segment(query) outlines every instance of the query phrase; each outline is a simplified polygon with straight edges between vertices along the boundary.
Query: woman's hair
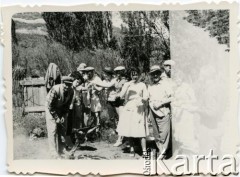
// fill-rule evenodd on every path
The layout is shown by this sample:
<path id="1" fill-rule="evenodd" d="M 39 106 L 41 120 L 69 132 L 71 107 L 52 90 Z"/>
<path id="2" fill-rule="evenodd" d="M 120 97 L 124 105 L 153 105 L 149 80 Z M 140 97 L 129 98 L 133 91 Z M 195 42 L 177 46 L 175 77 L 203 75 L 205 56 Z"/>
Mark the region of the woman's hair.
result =
<path id="1" fill-rule="evenodd" d="M 131 73 L 136 72 L 138 74 L 138 78 L 136 82 L 138 83 L 143 81 L 144 79 L 143 78 L 143 74 L 141 74 L 140 69 L 136 67 L 137 68 L 132 68 L 129 70 L 129 74 L 130 78 L 129 80 L 133 79 L 131 77 Z"/>
<path id="2" fill-rule="evenodd" d="M 132 67 L 130 70 L 130 74 L 133 72 L 139 73 L 137 74 L 140 75 L 140 69 L 137 67 Z"/>
<path id="3" fill-rule="evenodd" d="M 77 71 L 73 71 L 70 75 L 70 77 L 74 78 L 74 80 L 78 80 L 82 82 L 80 83 L 84 83 L 84 80 L 82 75 Z"/>

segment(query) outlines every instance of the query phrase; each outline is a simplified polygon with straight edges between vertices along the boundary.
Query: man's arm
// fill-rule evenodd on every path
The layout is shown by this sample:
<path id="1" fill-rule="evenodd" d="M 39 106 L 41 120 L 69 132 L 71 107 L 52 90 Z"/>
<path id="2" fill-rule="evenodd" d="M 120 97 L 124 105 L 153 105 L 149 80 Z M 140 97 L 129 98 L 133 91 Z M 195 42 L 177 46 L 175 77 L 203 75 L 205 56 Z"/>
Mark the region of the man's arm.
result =
<path id="1" fill-rule="evenodd" d="M 167 98 L 161 101 L 163 102 L 161 103 L 162 105 L 169 104 L 173 101 L 173 97 L 171 96 Z"/>
<path id="2" fill-rule="evenodd" d="M 160 89 L 164 88 L 165 90 L 166 97 L 164 99 L 160 100 L 154 104 L 154 109 L 156 110 L 166 105 L 171 103 L 173 100 L 173 94 L 174 94 L 173 90 L 172 85 L 167 82 L 162 82 L 164 83 L 164 87 L 163 87 Z"/>
<path id="3" fill-rule="evenodd" d="M 119 96 L 122 100 L 124 98 L 126 93 L 127 93 L 127 91 L 130 86 L 132 82 L 131 80 L 130 82 L 126 82 L 123 86 L 121 92 L 120 91 Z"/>
<path id="4" fill-rule="evenodd" d="M 165 87 L 166 91 L 165 89 L 166 97 L 166 98 L 162 100 L 162 104 L 163 106 L 167 104 L 170 104 L 173 100 L 174 96 L 173 85 L 171 82 L 167 82 L 165 83 Z"/>
<path id="5" fill-rule="evenodd" d="M 59 118 L 56 111 L 55 106 L 57 98 L 57 93 L 53 88 L 51 89 L 49 94 L 50 94 L 48 99 L 47 102 L 48 108 L 51 114 L 56 121 L 58 118 Z"/>
<path id="6" fill-rule="evenodd" d="M 94 89 L 98 91 L 100 91 L 104 88 L 100 87 L 99 87 L 95 85 L 94 85 Z"/>
<path id="7" fill-rule="evenodd" d="M 109 83 L 103 81 L 99 81 L 95 84 L 98 86 L 108 88 L 113 87 L 115 84 L 115 80 L 111 80 L 111 82 L 107 82 Z"/>
<path id="8" fill-rule="evenodd" d="M 96 78 L 95 79 L 92 83 L 93 85 L 93 89 L 95 90 L 100 91 L 104 88 L 97 86 L 97 83 L 101 83 L 103 81 L 98 77 Z"/>

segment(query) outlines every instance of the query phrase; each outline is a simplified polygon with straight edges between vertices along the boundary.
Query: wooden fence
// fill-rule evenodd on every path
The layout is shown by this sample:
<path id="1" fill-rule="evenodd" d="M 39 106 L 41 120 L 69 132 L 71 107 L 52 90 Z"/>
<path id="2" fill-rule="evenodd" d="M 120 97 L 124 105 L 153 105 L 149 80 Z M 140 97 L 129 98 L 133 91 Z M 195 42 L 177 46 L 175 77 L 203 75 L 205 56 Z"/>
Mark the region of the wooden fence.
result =
<path id="1" fill-rule="evenodd" d="M 45 110 L 45 102 L 47 93 L 46 90 L 44 78 L 31 78 L 29 79 L 28 79 L 20 81 L 20 83 L 24 88 L 24 104 L 25 108 L 24 111 L 30 113 L 44 112 Z"/>

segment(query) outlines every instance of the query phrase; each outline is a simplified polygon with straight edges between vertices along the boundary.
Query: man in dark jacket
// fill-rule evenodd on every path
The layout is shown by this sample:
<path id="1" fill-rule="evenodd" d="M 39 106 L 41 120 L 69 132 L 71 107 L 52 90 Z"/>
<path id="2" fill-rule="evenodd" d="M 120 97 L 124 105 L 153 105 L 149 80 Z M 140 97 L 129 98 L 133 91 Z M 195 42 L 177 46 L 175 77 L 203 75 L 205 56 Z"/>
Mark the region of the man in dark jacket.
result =
<path id="1" fill-rule="evenodd" d="M 49 147 L 49 151 L 51 155 L 54 158 L 60 158 L 63 153 L 66 146 L 65 140 L 66 128 L 68 114 L 69 108 L 70 105 L 73 97 L 74 92 L 71 86 L 72 86 L 73 78 L 67 76 L 63 76 L 62 79 L 62 84 L 59 84 L 52 87 L 47 96 L 46 109 L 46 119 L 48 134 Z"/>

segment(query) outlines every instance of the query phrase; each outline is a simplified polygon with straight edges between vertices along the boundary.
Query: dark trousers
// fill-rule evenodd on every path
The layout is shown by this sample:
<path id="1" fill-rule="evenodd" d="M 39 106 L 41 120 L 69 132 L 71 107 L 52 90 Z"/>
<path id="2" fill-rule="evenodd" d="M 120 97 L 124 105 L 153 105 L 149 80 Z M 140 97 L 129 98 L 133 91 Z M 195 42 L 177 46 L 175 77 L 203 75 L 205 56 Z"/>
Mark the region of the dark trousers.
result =
<path id="1" fill-rule="evenodd" d="M 115 102 L 111 101 L 107 101 L 106 107 L 107 107 L 109 118 L 110 121 L 112 122 L 115 129 L 117 128 L 118 116 L 115 104 Z"/>
<path id="2" fill-rule="evenodd" d="M 162 154 L 166 155 L 169 151 L 169 150 L 171 143 L 171 121 L 170 114 L 166 115 L 167 116 L 160 117 L 157 115 L 150 109 L 150 116 L 153 128 L 153 133 L 156 143 L 157 146 L 160 151 L 161 154 L 164 150 L 164 153 Z"/>

